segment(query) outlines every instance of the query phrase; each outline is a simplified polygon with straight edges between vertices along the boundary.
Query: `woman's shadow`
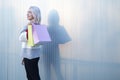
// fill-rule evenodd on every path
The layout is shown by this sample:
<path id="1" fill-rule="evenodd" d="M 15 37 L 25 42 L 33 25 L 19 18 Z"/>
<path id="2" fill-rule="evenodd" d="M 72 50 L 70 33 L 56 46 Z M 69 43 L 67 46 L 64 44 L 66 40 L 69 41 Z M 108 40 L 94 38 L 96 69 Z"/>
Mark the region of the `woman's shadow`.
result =
<path id="1" fill-rule="evenodd" d="M 52 41 L 51 42 L 44 45 L 43 46 L 43 59 L 45 71 L 45 80 L 51 80 L 51 66 L 52 64 L 54 71 L 55 69 L 55 73 L 57 77 L 57 80 L 64 80 L 62 74 L 61 75 L 60 62 L 60 55 L 59 48 L 59 44 L 63 44 L 71 40 L 64 27 L 59 24 L 59 16 L 57 11 L 55 10 L 51 10 L 48 16 L 48 31 L 50 35 Z"/>

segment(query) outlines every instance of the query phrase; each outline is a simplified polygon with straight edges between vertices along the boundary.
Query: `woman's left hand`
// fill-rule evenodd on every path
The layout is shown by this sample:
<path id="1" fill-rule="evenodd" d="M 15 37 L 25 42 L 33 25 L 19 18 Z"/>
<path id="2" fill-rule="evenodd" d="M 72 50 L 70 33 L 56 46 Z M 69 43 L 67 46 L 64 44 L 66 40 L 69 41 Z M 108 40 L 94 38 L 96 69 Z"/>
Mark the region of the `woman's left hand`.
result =
<path id="1" fill-rule="evenodd" d="M 24 65 L 24 59 L 23 59 L 21 64 Z"/>

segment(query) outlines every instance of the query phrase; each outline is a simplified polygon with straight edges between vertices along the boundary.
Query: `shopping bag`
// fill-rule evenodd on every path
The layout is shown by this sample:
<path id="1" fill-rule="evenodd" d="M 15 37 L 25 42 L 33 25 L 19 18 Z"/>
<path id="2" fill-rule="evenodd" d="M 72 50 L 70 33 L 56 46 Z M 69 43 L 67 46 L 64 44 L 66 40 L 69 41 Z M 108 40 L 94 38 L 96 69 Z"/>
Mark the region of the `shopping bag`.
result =
<path id="1" fill-rule="evenodd" d="M 43 44 L 47 43 L 51 41 L 51 39 L 46 26 L 44 25 L 40 25 L 32 24 L 33 28 L 32 26 L 33 30 L 33 32 L 34 44 Z"/>
<path id="2" fill-rule="evenodd" d="M 28 46 L 34 46 L 33 34 L 32 25 L 28 25 L 28 43 L 27 41 Z"/>

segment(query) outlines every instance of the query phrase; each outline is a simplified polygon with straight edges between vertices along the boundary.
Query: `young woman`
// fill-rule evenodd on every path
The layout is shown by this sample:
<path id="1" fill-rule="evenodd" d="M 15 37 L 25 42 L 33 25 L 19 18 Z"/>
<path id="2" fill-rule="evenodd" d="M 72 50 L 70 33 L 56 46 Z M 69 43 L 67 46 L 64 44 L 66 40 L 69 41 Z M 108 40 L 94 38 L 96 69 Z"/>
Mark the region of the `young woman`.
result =
<path id="1" fill-rule="evenodd" d="M 40 56 L 40 46 L 35 46 L 31 47 L 27 45 L 27 26 L 33 24 L 40 24 L 41 20 L 41 16 L 40 9 L 39 8 L 35 6 L 31 6 L 28 11 L 27 14 L 27 18 L 29 21 L 29 23 L 24 27 L 23 28 L 20 33 L 19 39 L 22 43 L 22 55 L 23 59 L 22 64 L 24 64 L 26 72 L 27 78 L 29 80 L 41 80 L 40 77 L 39 72 L 38 63 Z"/>

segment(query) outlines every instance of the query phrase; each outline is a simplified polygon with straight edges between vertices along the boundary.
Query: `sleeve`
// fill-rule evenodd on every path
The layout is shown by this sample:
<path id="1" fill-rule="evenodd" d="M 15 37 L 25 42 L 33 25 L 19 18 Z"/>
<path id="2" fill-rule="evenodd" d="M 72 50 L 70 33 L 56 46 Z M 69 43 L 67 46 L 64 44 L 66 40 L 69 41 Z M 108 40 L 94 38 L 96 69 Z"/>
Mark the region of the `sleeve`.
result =
<path id="1" fill-rule="evenodd" d="M 21 33 L 20 33 L 19 37 L 19 41 L 23 42 L 27 42 L 27 32 L 25 31 Z"/>
<path id="2" fill-rule="evenodd" d="M 27 30 L 27 26 L 25 26 L 20 30 L 20 34 L 21 33 Z"/>
<path id="3" fill-rule="evenodd" d="M 27 26 L 24 26 L 21 30 L 19 36 L 19 41 L 23 42 L 27 42 L 27 34 L 26 29 L 27 31 Z"/>

